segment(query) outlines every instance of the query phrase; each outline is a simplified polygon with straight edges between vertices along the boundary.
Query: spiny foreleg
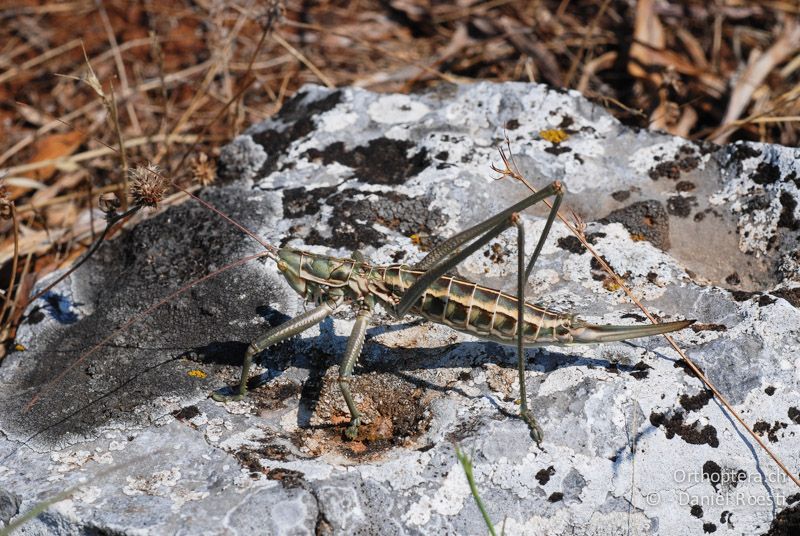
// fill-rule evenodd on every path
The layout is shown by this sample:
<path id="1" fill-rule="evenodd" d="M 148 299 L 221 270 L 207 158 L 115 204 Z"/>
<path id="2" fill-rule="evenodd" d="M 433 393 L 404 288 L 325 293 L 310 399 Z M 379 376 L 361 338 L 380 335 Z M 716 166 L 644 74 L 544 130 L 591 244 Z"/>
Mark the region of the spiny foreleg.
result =
<path id="1" fill-rule="evenodd" d="M 335 303 L 324 302 L 317 307 L 271 329 L 261 337 L 252 342 L 246 352 L 238 392 L 233 395 L 222 394 L 222 390 L 212 393 L 211 398 L 218 402 L 237 401 L 246 397 L 249 372 L 254 356 L 267 348 L 302 332 L 319 323 L 330 315 L 336 307 Z"/>

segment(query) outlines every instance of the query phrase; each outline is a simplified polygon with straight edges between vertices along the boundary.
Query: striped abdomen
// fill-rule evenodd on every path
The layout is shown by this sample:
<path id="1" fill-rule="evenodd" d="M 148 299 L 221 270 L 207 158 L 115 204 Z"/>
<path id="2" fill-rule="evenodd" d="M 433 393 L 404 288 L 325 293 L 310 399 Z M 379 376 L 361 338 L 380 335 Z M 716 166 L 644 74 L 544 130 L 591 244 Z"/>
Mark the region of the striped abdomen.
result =
<path id="1" fill-rule="evenodd" d="M 436 280 L 420 298 L 410 311 L 431 321 L 444 324 L 454 329 L 503 344 L 516 344 L 518 298 L 509 294 L 449 275 L 445 275 Z M 554 339 L 554 329 L 565 324 L 571 316 L 548 310 L 527 302 L 525 306 L 523 337 L 525 346 L 553 343 Z M 383 267 L 383 281 L 398 300 L 423 272 L 400 266 Z"/>

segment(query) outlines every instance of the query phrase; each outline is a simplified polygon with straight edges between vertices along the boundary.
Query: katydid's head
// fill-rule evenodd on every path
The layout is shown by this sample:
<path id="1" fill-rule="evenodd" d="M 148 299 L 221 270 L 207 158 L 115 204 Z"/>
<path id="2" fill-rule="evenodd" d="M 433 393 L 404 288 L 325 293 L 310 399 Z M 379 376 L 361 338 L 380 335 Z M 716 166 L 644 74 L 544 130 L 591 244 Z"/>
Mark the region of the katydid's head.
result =
<path id="1" fill-rule="evenodd" d="M 278 250 L 276 262 L 278 270 L 282 273 L 292 288 L 302 297 L 307 298 L 310 290 L 305 279 L 301 275 L 301 267 L 304 253 L 296 250 L 284 248 Z"/>

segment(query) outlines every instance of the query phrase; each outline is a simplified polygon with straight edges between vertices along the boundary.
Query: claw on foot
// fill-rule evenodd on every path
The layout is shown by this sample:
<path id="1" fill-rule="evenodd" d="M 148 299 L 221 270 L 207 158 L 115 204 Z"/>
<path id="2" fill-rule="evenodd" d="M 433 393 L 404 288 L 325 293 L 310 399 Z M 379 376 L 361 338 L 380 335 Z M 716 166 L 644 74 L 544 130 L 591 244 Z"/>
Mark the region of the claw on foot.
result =
<path id="1" fill-rule="evenodd" d="M 232 395 L 223 394 L 222 392 L 216 391 L 211 394 L 211 397 L 214 401 L 223 403 L 228 402 L 239 401 L 245 398 L 245 394 L 240 393 Z"/>
<path id="2" fill-rule="evenodd" d="M 358 434 L 358 430 L 360 423 L 360 418 L 356 418 L 351 420 L 351 422 L 345 432 L 345 436 L 350 440 L 355 440 Z"/>
<path id="3" fill-rule="evenodd" d="M 541 443 L 543 439 L 543 432 L 537 421 L 529 411 L 527 409 L 520 411 L 520 416 L 527 425 L 530 431 L 530 435 L 532 439 L 536 442 L 539 447 L 541 447 Z"/>

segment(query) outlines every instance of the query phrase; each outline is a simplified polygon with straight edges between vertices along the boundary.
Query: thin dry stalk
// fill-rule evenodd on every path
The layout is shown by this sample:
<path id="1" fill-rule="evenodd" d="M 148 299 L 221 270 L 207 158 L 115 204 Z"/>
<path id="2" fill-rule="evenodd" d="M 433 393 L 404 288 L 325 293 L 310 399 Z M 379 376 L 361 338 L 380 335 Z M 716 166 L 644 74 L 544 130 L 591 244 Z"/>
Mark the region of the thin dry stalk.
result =
<path id="1" fill-rule="evenodd" d="M 126 93 L 130 93 L 129 88 L 130 88 L 125 67 L 110 19 L 104 6 L 101 0 L 96 0 L 97 9 L 102 21 L 105 32 L 109 41 L 122 89 Z M 126 106 L 127 113 L 135 133 L 140 134 L 141 130 L 135 110 L 132 102 L 128 100 Z M 123 173 L 127 174 L 127 168 L 123 168 Z M 112 101 L 113 99 L 113 86 L 112 88 Z"/>
<path id="2" fill-rule="evenodd" d="M 571 87 L 572 81 L 576 73 L 579 66 L 583 63 L 584 55 L 588 49 L 588 44 L 593 35 L 598 22 L 604 15 L 612 0 L 605 0 L 595 16 L 592 20 L 587 30 L 584 34 L 582 41 L 577 54 L 573 60 L 568 72 L 564 80 L 564 87 Z"/>
<path id="3" fill-rule="evenodd" d="M 272 32 L 274 24 L 265 24 L 262 31 L 261 36 L 248 64 L 248 71 L 245 72 L 245 81 L 242 86 L 208 122 L 203 127 L 197 137 L 197 142 L 185 152 L 175 169 L 176 171 L 182 169 L 184 164 L 189 156 L 193 153 L 199 142 L 213 125 L 219 120 L 228 109 L 242 97 L 245 92 L 256 80 L 251 71 L 256 57 L 259 55 L 268 35 Z"/>
<path id="4" fill-rule="evenodd" d="M 111 96 L 110 113 L 115 129 L 119 146 L 119 153 L 122 169 L 122 191 L 126 193 L 129 189 L 128 176 L 128 164 L 125 149 L 125 145 L 118 115 L 118 111 L 113 84 L 110 88 Z M 127 209 L 128 203 L 127 196 L 122 194 L 121 201 L 123 210 Z"/>
<path id="5" fill-rule="evenodd" d="M 293 56 L 304 65 L 330 89 L 334 89 L 337 85 L 317 67 L 301 52 L 295 48 L 278 34 L 274 34 L 273 39 L 284 48 Z"/>
<path id="6" fill-rule="evenodd" d="M 19 224 L 16 209 L 14 203 L 5 199 L 1 199 L 2 207 L 2 216 L 5 217 L 7 212 L 12 221 L 12 227 L 14 247 L 9 285 L 5 293 L 3 304 L 0 310 L 0 340 L 6 340 L 7 332 L 11 324 L 10 317 L 6 319 L 5 314 L 9 311 L 14 293 L 16 282 L 19 254 Z"/>
<path id="7" fill-rule="evenodd" d="M 726 409 L 739 423 L 787 476 L 800 488 L 800 481 L 772 451 L 743 419 L 727 399 L 693 361 L 687 356 L 670 335 L 664 334 L 665 339 L 692 371 L 706 386 Z M 625 293 L 629 298 L 653 324 L 658 324 L 658 322 L 624 282 L 587 241 L 583 232 L 564 217 L 559 210 L 558 216 L 565 226 L 570 230 L 597 261 L 603 269 Z M 537 191 L 518 170 L 513 158 L 506 155 L 505 151 L 501 149 L 501 155 L 504 165 L 503 169 L 492 166 L 493 170 L 501 174 L 501 177 L 509 177 L 520 182 L 533 192 Z M 510 155 L 510 141 L 506 137 L 506 144 Z M 551 206 L 550 201 L 545 201 L 546 205 Z"/>

